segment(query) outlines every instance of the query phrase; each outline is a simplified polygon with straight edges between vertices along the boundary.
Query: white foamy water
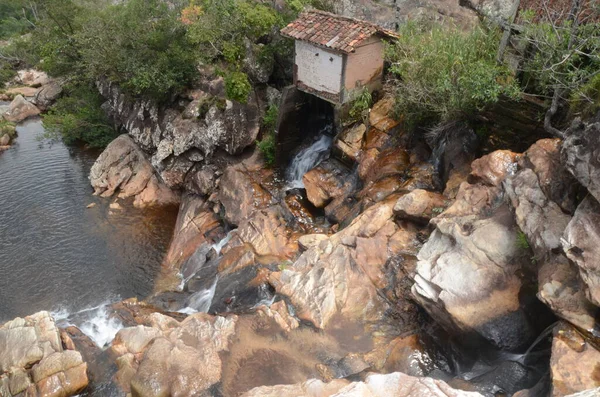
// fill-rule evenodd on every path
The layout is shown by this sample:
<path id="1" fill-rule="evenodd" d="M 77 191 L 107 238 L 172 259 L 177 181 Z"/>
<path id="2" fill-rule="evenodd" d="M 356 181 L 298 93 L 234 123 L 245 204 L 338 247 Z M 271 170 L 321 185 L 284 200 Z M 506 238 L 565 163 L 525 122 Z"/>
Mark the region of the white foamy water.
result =
<path id="1" fill-rule="evenodd" d="M 333 140 L 326 132 L 332 127 L 328 127 L 323 132 L 321 136 L 310 146 L 300 151 L 293 159 L 286 173 L 286 178 L 288 182 L 288 189 L 300 188 L 304 188 L 303 177 L 306 173 L 314 168 L 324 160 L 328 158 Z"/>
<path id="2" fill-rule="evenodd" d="M 193 294 L 189 299 L 187 307 L 186 307 L 178 311 L 181 313 L 187 314 L 202 313 L 207 313 L 209 310 L 213 300 L 215 294 L 216 288 L 218 281 L 218 275 L 214 281 L 212 285 L 209 289 L 199 291 Z"/>
<path id="3" fill-rule="evenodd" d="M 110 317 L 108 310 L 109 303 L 98 306 L 73 313 L 69 313 L 63 309 L 52 313 L 53 318 L 61 327 L 70 326 L 76 326 L 100 348 L 105 348 L 111 343 L 120 329 L 124 328 L 123 324 L 117 319 Z"/>

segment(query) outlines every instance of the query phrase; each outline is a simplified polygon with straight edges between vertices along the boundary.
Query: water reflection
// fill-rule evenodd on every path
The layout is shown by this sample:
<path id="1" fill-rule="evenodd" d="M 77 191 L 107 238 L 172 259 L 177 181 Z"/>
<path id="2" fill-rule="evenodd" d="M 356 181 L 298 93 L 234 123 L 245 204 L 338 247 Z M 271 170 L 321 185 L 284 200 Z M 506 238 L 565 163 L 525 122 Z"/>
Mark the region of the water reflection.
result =
<path id="1" fill-rule="evenodd" d="M 39 120 L 31 120 L 17 128 L 19 135 L 14 146 L 0 155 L 0 322 L 19 316 L 28 315 L 40 310 L 64 310 L 72 312 L 97 305 L 102 302 L 135 296 L 143 297 L 152 292 L 152 284 L 170 240 L 176 217 L 176 208 L 164 208 L 152 210 L 138 210 L 133 208 L 130 202 L 121 202 L 123 211 L 111 211 L 108 207 L 110 200 L 94 197 L 88 179 L 89 171 L 99 152 L 78 148 L 68 148 L 60 143 L 47 144 L 38 140 L 44 129 Z M 86 209 L 89 203 L 97 203 L 94 208 Z"/>

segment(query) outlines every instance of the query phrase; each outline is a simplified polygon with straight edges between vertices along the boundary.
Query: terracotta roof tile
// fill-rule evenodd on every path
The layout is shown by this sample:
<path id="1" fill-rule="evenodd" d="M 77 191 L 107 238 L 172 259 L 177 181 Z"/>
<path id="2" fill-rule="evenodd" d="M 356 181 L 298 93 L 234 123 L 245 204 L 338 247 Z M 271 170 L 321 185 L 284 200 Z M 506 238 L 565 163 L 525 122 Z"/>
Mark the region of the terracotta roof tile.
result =
<path id="1" fill-rule="evenodd" d="M 384 29 L 376 25 L 365 21 L 361 21 L 321 11 L 311 10 L 301 14 L 298 19 L 281 30 L 282 35 L 298 40 L 306 41 L 338 51 L 348 53 L 354 52 L 358 46 L 372 36 L 377 34 L 392 38 L 399 37 L 394 33 Z"/>

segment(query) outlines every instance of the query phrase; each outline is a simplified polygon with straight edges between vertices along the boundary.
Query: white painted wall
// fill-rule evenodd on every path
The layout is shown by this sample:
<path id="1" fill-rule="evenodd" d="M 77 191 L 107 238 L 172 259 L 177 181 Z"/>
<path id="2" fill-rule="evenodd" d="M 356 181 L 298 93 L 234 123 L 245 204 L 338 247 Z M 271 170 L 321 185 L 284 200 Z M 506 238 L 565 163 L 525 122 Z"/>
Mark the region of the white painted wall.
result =
<path id="1" fill-rule="evenodd" d="M 296 54 L 297 76 L 298 81 L 316 90 L 333 94 L 339 94 L 341 90 L 341 85 L 343 62 L 343 56 L 323 49 L 302 41 L 296 40 Z"/>

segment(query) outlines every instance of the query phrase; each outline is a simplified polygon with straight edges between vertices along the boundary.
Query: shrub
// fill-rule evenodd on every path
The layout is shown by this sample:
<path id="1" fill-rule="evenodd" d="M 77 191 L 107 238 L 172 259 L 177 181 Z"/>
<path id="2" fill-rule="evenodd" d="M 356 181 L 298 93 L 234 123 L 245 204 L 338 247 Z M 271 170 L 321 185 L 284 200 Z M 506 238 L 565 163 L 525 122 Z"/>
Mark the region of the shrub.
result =
<path id="1" fill-rule="evenodd" d="M 9 135 L 11 139 L 15 137 L 16 135 L 16 125 L 13 123 L 0 119 L 0 137 L 4 136 L 5 134 Z"/>
<path id="2" fill-rule="evenodd" d="M 497 30 L 478 27 L 467 33 L 454 28 L 436 24 L 431 27 L 408 22 L 400 31 L 400 40 L 386 47 L 386 57 L 391 63 L 390 71 L 394 78 L 397 109 L 409 123 L 427 120 L 432 123 L 469 118 L 476 112 L 497 101 L 503 94 L 517 99 L 520 91 L 511 74 L 506 66 L 497 64 L 496 55 L 500 34 Z"/>
<path id="3" fill-rule="evenodd" d="M 279 115 L 279 109 L 277 105 L 273 104 L 273 105 L 269 106 L 266 111 L 263 117 L 262 124 L 264 131 L 270 133 L 274 133 Z"/>
<path id="4" fill-rule="evenodd" d="M 268 133 L 261 141 L 257 142 L 257 146 L 262 154 L 266 164 L 268 167 L 272 167 L 275 165 L 276 157 L 276 146 L 275 135 L 272 133 Z"/>
<path id="5" fill-rule="evenodd" d="M 93 147 L 104 147 L 117 137 L 118 133 L 110 124 L 101 107 L 103 100 L 93 86 L 80 85 L 65 88 L 65 93 L 43 118 L 43 123 L 47 133 L 46 138 L 61 138 L 66 145 L 82 141 Z"/>
<path id="6" fill-rule="evenodd" d="M 239 102 L 244 104 L 248 102 L 248 97 L 252 89 L 251 85 L 246 74 L 238 71 L 234 71 L 227 74 L 224 79 L 226 95 L 228 99 Z"/>
<path id="7" fill-rule="evenodd" d="M 356 122 L 361 121 L 365 122 L 368 116 L 368 112 L 373 102 L 372 96 L 368 89 L 364 88 L 356 98 L 352 101 L 351 106 L 349 112 L 349 122 Z"/>

